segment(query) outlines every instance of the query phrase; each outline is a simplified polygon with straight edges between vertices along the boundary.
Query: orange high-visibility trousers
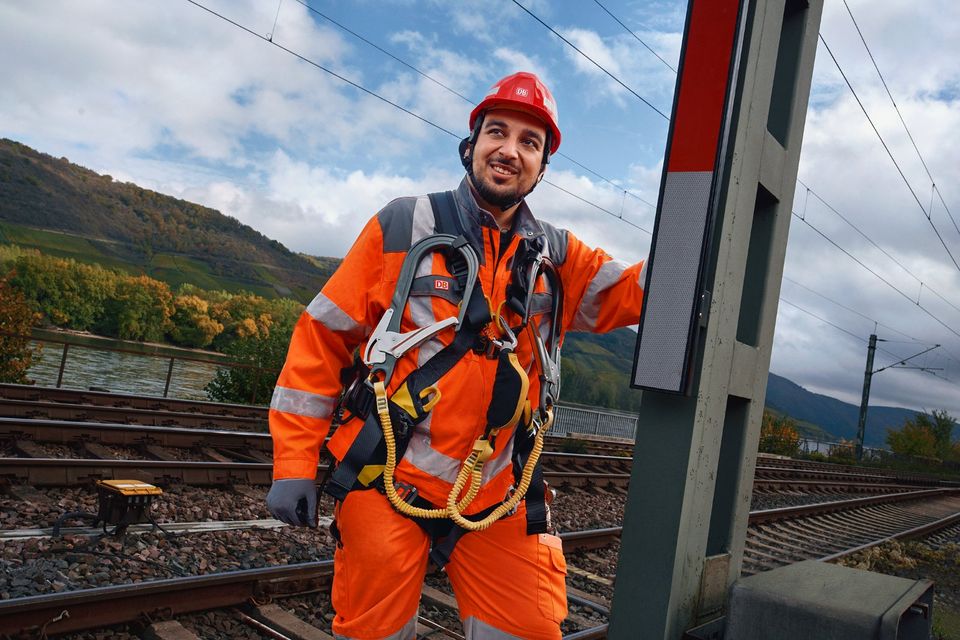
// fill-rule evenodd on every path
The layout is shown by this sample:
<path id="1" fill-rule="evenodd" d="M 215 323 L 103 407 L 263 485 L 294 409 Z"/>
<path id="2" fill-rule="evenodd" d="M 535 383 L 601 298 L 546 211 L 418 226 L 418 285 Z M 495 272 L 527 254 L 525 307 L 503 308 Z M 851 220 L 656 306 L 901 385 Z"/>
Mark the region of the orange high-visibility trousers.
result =
<path id="1" fill-rule="evenodd" d="M 446 567 L 468 638 L 513 638 L 553 640 L 561 638 L 560 623 L 567 615 L 565 580 L 566 567 L 559 538 L 547 534 L 527 535 L 525 510 L 522 501 L 516 513 L 500 520 L 484 531 L 467 533 L 459 541 Z M 382 494 L 374 490 L 352 491 L 335 512 L 342 544 L 336 549 L 332 601 L 336 614 L 332 627 L 337 638 L 406 640 L 414 638 L 420 593 L 428 562 L 429 538 L 417 523 L 397 513 Z"/>

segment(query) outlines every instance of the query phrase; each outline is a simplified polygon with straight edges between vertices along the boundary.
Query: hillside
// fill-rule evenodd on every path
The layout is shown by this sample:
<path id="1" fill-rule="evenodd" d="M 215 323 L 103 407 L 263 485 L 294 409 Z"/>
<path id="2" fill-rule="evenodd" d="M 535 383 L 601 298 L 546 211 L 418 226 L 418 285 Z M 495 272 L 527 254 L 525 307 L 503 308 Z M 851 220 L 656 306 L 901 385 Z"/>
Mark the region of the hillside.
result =
<path id="1" fill-rule="evenodd" d="M 150 275 L 173 286 L 186 282 L 205 289 L 246 290 L 268 297 L 285 296 L 309 302 L 339 263 L 337 259 L 302 256 L 218 211 L 125 183 L 116 182 L 62 158 L 57 159 L 10 140 L 0 139 L 0 243 L 12 243 L 54 255 Z M 566 337 L 563 352 L 562 400 L 626 410 L 637 410 L 642 394 L 629 388 L 636 335 L 631 329 L 621 329 L 605 335 L 574 333 Z M 810 393 L 789 380 L 770 373 L 766 401 L 768 408 L 796 419 L 802 432 L 813 437 L 854 439 L 859 407 L 824 395 Z M 886 427 L 898 427 L 917 412 L 901 408 L 871 407 L 868 416 L 866 444 L 883 445 Z"/>
<path id="2" fill-rule="evenodd" d="M 11 140 L 0 139 L 0 242 L 40 249 L 45 253 L 149 275 L 175 286 L 185 281 L 207 289 L 246 290 L 269 297 L 286 296 L 309 302 L 332 272 L 328 261 L 306 259 L 244 224 L 213 209 L 142 188 L 134 184 L 118 182 L 62 158 L 58 159 Z"/>
<path id="3" fill-rule="evenodd" d="M 836 436 L 849 440 L 856 439 L 859 412 L 859 405 L 850 404 L 828 396 L 809 392 L 793 382 L 770 372 L 768 381 L 766 405 L 796 419 L 810 422 L 819 425 Z M 906 419 L 912 419 L 918 412 L 903 408 L 879 406 L 870 406 L 867 415 L 865 438 L 865 444 L 869 446 L 885 446 L 886 428 L 900 428 Z"/>
<path id="4" fill-rule="evenodd" d="M 641 393 L 627 387 L 632 372 L 636 333 L 629 329 L 620 329 L 605 335 L 574 333 L 568 335 L 564 344 L 563 355 L 564 374 L 561 398 L 567 401 L 636 410 Z M 856 437 L 859 407 L 828 396 L 812 393 L 786 378 L 769 373 L 765 406 L 778 415 L 786 415 L 797 421 L 800 432 L 805 436 L 825 440 L 846 439 L 851 440 Z M 915 417 L 917 411 L 902 408 L 871 406 L 868 412 L 865 441 L 868 446 L 883 446 L 887 428 L 900 428 L 906 419 Z M 590 371 L 589 376 L 579 376 L 581 370 Z"/>

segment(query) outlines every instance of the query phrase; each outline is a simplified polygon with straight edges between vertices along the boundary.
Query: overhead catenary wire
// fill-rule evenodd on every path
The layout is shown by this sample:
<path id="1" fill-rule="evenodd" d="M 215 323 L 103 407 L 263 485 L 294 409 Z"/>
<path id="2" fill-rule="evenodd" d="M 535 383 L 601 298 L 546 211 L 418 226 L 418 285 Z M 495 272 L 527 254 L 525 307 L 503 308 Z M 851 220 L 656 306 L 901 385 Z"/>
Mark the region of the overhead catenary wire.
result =
<path id="1" fill-rule="evenodd" d="M 957 269 L 960 272 L 960 265 L 947 245 L 932 219 L 931 212 L 927 211 L 888 146 L 852 85 L 842 67 L 825 40 L 822 34 L 819 34 L 819 38 L 841 75 L 843 79 L 882 145 L 914 199 Z"/>
<path id="2" fill-rule="evenodd" d="M 676 74 L 678 70 L 671 65 L 652 48 L 645 42 L 631 29 L 598 0 L 593 0 L 597 5 L 629 33 L 642 45 L 668 68 Z"/>
<path id="3" fill-rule="evenodd" d="M 829 243 L 848 256 L 858 264 L 883 282 L 888 286 L 925 313 L 957 337 L 960 338 L 960 332 L 951 327 L 918 302 L 914 300 L 908 295 L 861 261 L 831 238 L 821 230 L 795 212 L 791 212 L 793 216 L 800 220 Z"/>
<path id="4" fill-rule="evenodd" d="M 294 0 L 311 12 L 327 21 L 419 75 L 459 98 L 471 106 L 477 106 L 475 102 L 455 89 L 393 53 L 385 49 L 379 45 L 326 14 L 312 7 L 303 0 Z M 636 194 L 610 179 L 562 152 L 557 151 L 556 155 L 563 158 L 637 200 L 652 208 L 656 208 L 655 204 Z"/>
<path id="5" fill-rule="evenodd" d="M 637 98 L 663 118 L 669 122 L 670 118 L 669 116 L 601 65 L 575 45 L 517 0 L 512 0 L 514 4 L 551 32 L 613 80 Z"/>
<path id="6" fill-rule="evenodd" d="M 196 0 L 185 0 L 191 4 L 267 43 L 274 46 L 308 64 L 331 75 L 368 95 L 377 99 L 459 140 L 461 136 L 403 106 L 396 103 L 314 61 L 291 49 L 207 7 Z M 570 191 L 545 178 L 541 181 L 551 186 L 645 233 L 652 235 L 650 231 L 597 204 Z"/>
<path id="7" fill-rule="evenodd" d="M 362 92 L 402 111 L 428 125 L 452 136 L 459 137 L 455 133 L 396 103 L 318 63 L 239 23 L 215 11 L 195 0 L 185 0 L 191 4 L 223 20 L 257 38 L 274 46 L 306 63 L 335 77 Z"/>
<path id="8" fill-rule="evenodd" d="M 829 297 L 793 279 L 788 276 L 784 275 L 783 280 L 803 289 L 843 309 L 877 325 L 908 338 L 911 344 L 917 344 L 922 342 L 917 339 L 904 332 L 889 326 L 863 313 Z"/>
<path id="9" fill-rule="evenodd" d="M 955 229 L 960 235 L 960 228 L 957 223 L 938 188 L 929 168 L 913 137 L 881 71 L 865 38 L 851 10 L 847 0 L 843 0 L 845 7 L 871 61 L 910 141 L 931 183 L 933 191 L 938 195 Z"/>
<path id="10" fill-rule="evenodd" d="M 855 339 L 861 343 L 866 342 L 862 336 L 853 331 L 840 326 L 805 308 L 781 296 L 778 300 L 818 320 L 843 333 Z M 877 347 L 877 350 L 882 352 L 890 356 L 896 361 L 900 361 L 905 359 L 892 352 L 881 347 Z M 924 369 L 923 371 L 946 381 L 950 381 L 943 376 L 937 375 L 935 371 Z"/>
<path id="11" fill-rule="evenodd" d="M 960 312 L 960 308 L 935 290 L 927 283 L 925 283 L 917 276 L 887 251 L 879 245 L 824 198 L 798 178 L 797 182 L 805 188 L 807 194 L 813 196 L 819 201 L 830 211 L 836 215 L 861 236 L 920 284 L 922 289 L 924 287 L 956 311 Z M 804 213 L 799 217 L 805 221 L 806 216 L 807 200 L 804 203 Z"/>
<path id="12" fill-rule="evenodd" d="M 224 21 L 270 44 L 306 63 L 332 76 L 366 94 L 379 100 L 421 121 L 430 126 L 460 140 L 461 136 L 398 104 L 312 60 L 295 51 L 284 46 L 205 6 L 196 0 L 186 0 L 191 4 Z M 570 191 L 548 180 L 543 180 L 549 185 L 615 218 L 646 233 L 650 232 L 617 214 Z M 941 321 L 920 305 L 915 304 L 946 328 L 960 338 L 960 334 Z M 862 266 L 882 280 L 882 278 L 831 240 L 830 242 L 849 255 Z M 888 281 L 887 284 L 913 303 L 911 298 L 892 285 Z M 826 236 L 814 227 L 810 225 L 819 234 Z"/>

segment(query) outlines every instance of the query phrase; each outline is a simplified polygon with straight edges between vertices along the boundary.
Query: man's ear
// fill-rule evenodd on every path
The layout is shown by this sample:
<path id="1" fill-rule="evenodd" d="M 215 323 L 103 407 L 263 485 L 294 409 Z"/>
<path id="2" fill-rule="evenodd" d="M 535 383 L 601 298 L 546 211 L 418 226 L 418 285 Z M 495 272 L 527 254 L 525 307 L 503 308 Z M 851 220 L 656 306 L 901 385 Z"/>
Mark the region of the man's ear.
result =
<path id="1" fill-rule="evenodd" d="M 459 153 L 462 165 L 466 168 L 470 165 L 472 153 L 472 146 L 469 138 L 464 138 L 459 145 Z"/>

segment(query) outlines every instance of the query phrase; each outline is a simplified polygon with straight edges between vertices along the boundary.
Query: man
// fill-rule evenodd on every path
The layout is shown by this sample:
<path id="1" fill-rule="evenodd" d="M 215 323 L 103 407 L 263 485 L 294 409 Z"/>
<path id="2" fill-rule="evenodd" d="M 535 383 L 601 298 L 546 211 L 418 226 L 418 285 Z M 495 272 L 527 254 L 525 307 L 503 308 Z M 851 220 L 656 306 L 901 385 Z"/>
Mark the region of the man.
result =
<path id="1" fill-rule="evenodd" d="M 357 388 L 374 388 L 382 403 L 366 417 L 346 420 L 331 438 L 328 447 L 339 462 L 332 481 L 339 489 L 333 530 L 338 537 L 332 599 L 337 614 L 332 627 L 338 638 L 415 638 L 419 598 L 432 543 L 450 579 L 468 638 L 560 638 L 560 622 L 566 617 L 565 564 L 559 539 L 549 533 L 541 476 L 526 474 L 536 434 L 549 427 L 556 364 L 545 345 L 568 329 L 600 332 L 637 322 L 642 300 L 642 263 L 629 267 L 585 245 L 568 232 L 537 221 L 523 200 L 540 181 L 561 138 L 553 96 L 533 73 L 516 73 L 498 82 L 470 115 L 471 135 L 461 143 L 461 158 L 467 174 L 449 201 L 451 214 L 438 213 L 438 200 L 424 196 L 395 199 L 369 221 L 340 267 L 300 318 L 271 404 L 270 426 L 274 441 L 274 484 L 267 499 L 272 514 L 291 524 L 310 524 L 316 516 L 315 477 L 320 452 L 356 348 L 368 358 Z M 476 291 L 467 305 L 462 265 L 448 252 L 428 252 L 410 265 L 418 240 L 437 236 L 445 215 L 452 215 L 462 232 L 451 251 L 476 252 Z M 388 366 L 372 354 L 385 343 L 384 316 L 403 316 L 399 332 L 413 345 Z M 406 385 L 446 357 L 447 363 L 412 395 Z M 456 484 L 472 463 L 471 490 Z M 408 297 L 391 307 L 397 288 L 410 286 Z M 440 322 L 465 311 L 456 331 Z M 411 505 L 426 507 L 416 513 L 433 515 L 411 517 Z M 388 456 L 395 448 L 399 462 L 393 469 Z M 461 341 L 470 345 L 449 357 Z"/>

